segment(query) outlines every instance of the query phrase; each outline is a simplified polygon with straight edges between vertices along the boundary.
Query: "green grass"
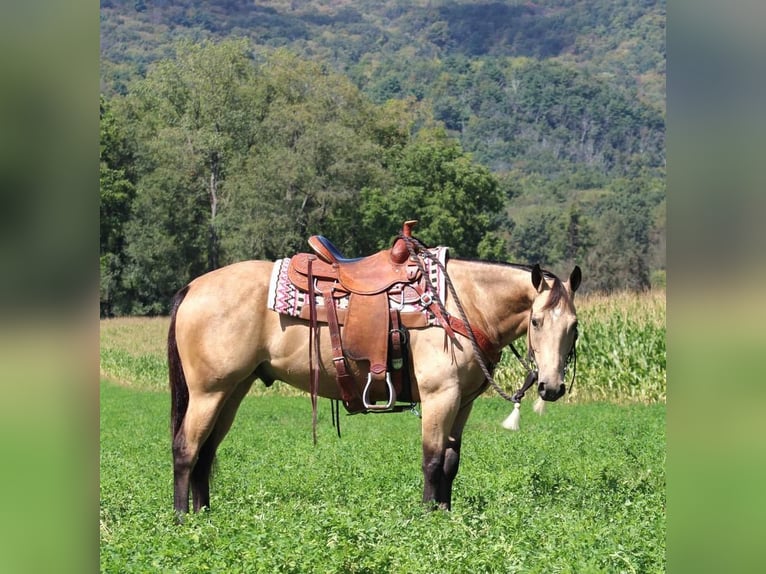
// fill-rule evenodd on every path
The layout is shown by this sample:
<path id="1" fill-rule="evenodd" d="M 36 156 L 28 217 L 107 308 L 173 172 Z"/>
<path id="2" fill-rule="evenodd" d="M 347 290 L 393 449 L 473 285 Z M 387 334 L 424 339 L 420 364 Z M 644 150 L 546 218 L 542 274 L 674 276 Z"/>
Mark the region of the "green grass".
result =
<path id="1" fill-rule="evenodd" d="M 512 434 L 498 425 L 509 412 L 508 404 L 495 397 L 479 399 L 467 427 L 451 512 L 426 512 L 421 504 L 420 421 L 409 413 L 343 417 L 343 438 L 338 440 L 330 423 L 329 402 L 320 401 L 319 444 L 312 446 L 309 397 L 287 397 L 275 393 L 246 397 L 231 432 L 220 448 L 210 512 L 189 516 L 184 525 L 174 524 L 169 427 L 169 398 L 166 392 L 150 392 L 104 382 L 101 388 L 100 562 L 103 572 L 262 572 L 266 573 L 333 572 L 473 573 L 478 572 L 663 572 L 665 568 L 665 404 L 554 404 L 540 417 L 531 412 L 531 400 L 523 404 L 522 430 Z"/>

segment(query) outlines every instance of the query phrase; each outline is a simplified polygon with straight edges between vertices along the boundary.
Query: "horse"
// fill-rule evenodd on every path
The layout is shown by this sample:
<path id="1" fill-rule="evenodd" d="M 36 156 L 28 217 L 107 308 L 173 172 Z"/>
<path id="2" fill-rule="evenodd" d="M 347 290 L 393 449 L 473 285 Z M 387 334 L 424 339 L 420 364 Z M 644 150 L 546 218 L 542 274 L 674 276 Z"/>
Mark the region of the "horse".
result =
<path id="1" fill-rule="evenodd" d="M 217 448 L 232 426 L 239 405 L 257 378 L 269 387 L 276 379 L 308 392 L 312 384 L 310 328 L 306 320 L 281 314 L 267 308 L 267 293 L 274 262 L 251 260 L 234 263 L 199 276 L 177 292 L 172 302 L 168 342 L 168 358 L 171 399 L 171 423 L 175 510 L 179 519 L 189 511 L 190 486 L 194 512 L 210 507 L 210 475 Z M 535 367 L 536 392 L 543 401 L 556 401 L 566 393 L 565 371 L 577 337 L 577 318 L 573 296 L 581 281 L 581 270 L 576 265 L 566 282 L 536 266 L 449 258 L 445 271 L 454 289 L 444 297 L 444 308 L 450 314 L 462 313 L 472 328 L 484 332 L 498 352 L 526 333 L 529 362 Z M 463 334 L 450 332 L 439 326 L 428 326 L 407 331 L 412 402 L 421 406 L 423 502 L 435 509 L 451 510 L 452 486 L 458 471 L 463 431 L 476 398 L 488 388 L 486 362 L 477 346 Z M 319 364 L 318 386 L 313 389 L 319 396 L 336 400 L 341 398 L 336 380 L 327 325 L 319 326 L 318 341 L 313 342 L 320 355 L 312 359 Z M 371 400 L 386 401 L 386 392 L 373 389 Z"/>

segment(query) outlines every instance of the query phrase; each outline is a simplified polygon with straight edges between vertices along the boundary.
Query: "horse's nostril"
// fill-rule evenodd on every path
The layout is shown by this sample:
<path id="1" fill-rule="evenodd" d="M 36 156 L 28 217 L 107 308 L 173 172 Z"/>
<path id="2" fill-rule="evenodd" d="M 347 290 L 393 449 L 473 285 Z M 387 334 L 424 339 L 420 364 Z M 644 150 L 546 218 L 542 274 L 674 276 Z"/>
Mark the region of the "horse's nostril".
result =
<path id="1" fill-rule="evenodd" d="M 546 386 L 545 382 L 539 382 L 538 385 L 538 391 L 542 393 L 543 392 L 545 391 L 545 386 Z"/>

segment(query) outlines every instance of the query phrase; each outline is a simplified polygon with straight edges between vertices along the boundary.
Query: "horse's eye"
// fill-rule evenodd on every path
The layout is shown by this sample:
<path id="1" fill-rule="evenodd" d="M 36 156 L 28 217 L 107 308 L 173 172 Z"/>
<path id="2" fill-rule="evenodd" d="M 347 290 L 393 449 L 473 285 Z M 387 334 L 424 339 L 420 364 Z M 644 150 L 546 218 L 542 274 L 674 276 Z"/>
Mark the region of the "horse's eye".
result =
<path id="1" fill-rule="evenodd" d="M 539 326 L 539 320 L 536 318 L 532 318 L 531 321 L 532 326 L 536 328 L 540 327 Z"/>

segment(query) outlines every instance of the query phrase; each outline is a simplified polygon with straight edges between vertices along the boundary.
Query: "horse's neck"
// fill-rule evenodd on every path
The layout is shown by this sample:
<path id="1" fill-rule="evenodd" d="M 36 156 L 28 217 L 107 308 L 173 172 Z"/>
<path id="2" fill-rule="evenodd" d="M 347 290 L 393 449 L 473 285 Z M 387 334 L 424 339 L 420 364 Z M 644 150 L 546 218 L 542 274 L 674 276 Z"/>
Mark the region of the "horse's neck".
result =
<path id="1" fill-rule="evenodd" d="M 458 260 L 450 260 L 447 271 L 456 289 L 462 305 L 471 324 L 480 327 L 498 346 L 505 346 L 526 332 L 529 315 L 536 293 L 531 281 L 530 271 L 509 265 Z"/>

